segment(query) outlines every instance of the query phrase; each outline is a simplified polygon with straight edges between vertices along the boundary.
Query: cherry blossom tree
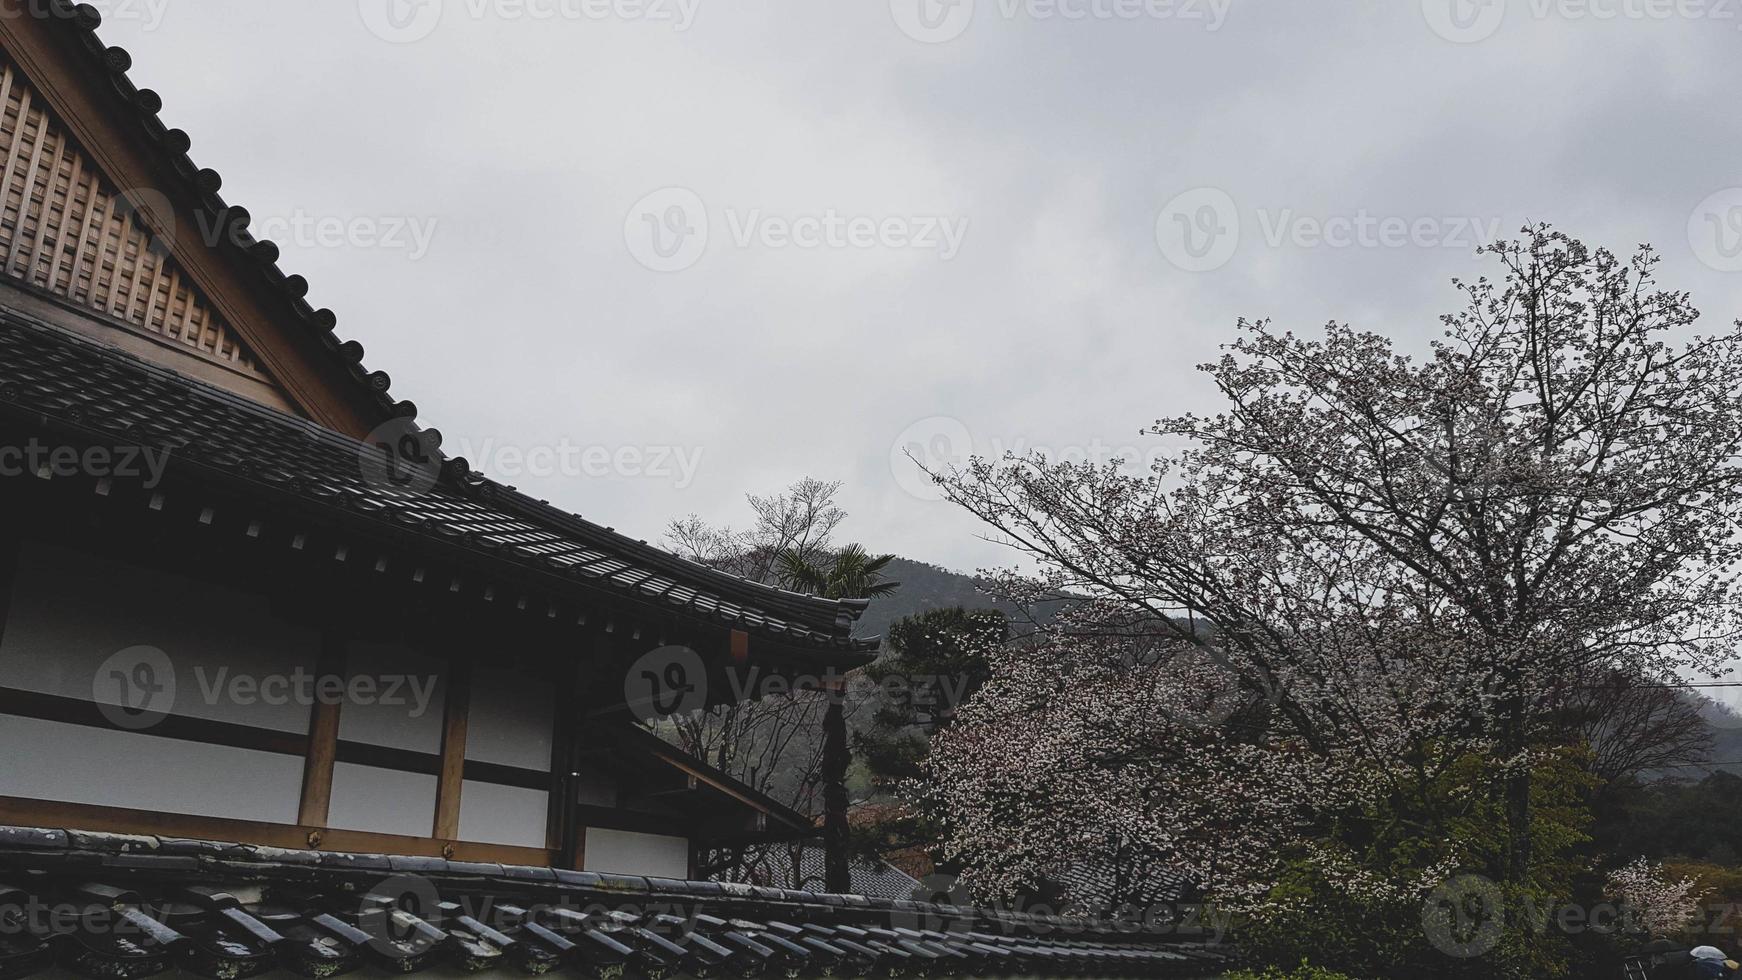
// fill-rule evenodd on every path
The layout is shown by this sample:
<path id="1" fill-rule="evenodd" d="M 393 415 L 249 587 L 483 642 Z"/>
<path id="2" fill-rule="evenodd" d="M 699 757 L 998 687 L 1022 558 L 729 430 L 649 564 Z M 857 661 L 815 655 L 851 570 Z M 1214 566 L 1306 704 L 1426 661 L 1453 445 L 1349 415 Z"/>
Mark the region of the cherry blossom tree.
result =
<path id="1" fill-rule="evenodd" d="M 1702 888 L 1696 878 L 1671 879 L 1662 865 L 1644 858 L 1640 858 L 1610 872 L 1606 882 L 1608 895 L 1620 903 L 1629 923 L 1644 933 L 1661 936 L 1679 932 L 1693 923 L 1709 890 Z"/>
<path id="2" fill-rule="evenodd" d="M 1627 260 L 1539 226 L 1484 250 L 1501 268 L 1499 281 L 1454 282 L 1465 303 L 1426 350 L 1408 353 L 1387 337 L 1333 323 L 1311 340 L 1253 321 L 1207 372 L 1227 402 L 1220 413 L 1161 419 L 1150 431 L 1190 447 L 1146 476 L 1032 456 L 972 461 L 964 470 L 933 474 L 948 495 L 1043 570 L 1037 581 L 1004 580 L 1031 599 L 1068 594 L 1092 599 L 1031 642 L 995 653 L 995 674 L 934 749 L 928 791 L 951 833 L 949 847 L 987 892 L 1016 891 L 1049 864 L 1120 847 L 1188 873 L 1227 900 L 1261 895 L 1281 855 L 1373 798 L 1430 782 L 1474 751 L 1492 758 L 1507 837 L 1494 876 L 1521 881 L 1530 869 L 1532 760 L 1564 740 L 1567 711 L 1590 679 L 1619 674 L 1669 684 L 1690 671 L 1715 671 L 1738 627 L 1734 604 L 1742 491 L 1742 333 L 1696 336 L 1690 297 L 1655 285 L 1656 255 L 1645 246 Z"/>

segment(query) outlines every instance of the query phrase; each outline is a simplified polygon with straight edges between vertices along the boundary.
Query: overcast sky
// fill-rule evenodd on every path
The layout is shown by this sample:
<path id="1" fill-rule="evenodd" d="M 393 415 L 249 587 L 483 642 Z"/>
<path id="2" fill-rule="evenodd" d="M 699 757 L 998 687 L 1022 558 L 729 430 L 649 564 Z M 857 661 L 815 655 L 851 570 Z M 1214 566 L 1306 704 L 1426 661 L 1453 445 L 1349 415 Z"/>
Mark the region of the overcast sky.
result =
<path id="1" fill-rule="evenodd" d="M 1362 4 L 1290 0 L 483 0 L 106 0 L 103 38 L 134 53 L 134 80 L 164 95 L 163 121 L 192 133 L 194 160 L 223 173 L 225 198 L 248 207 L 341 326 L 459 452 L 496 477 L 623 530 L 657 541 L 667 520 L 689 513 L 741 524 L 745 492 L 770 492 L 805 474 L 845 481 L 846 539 L 968 571 L 1007 560 L 949 505 L 931 500 L 899 447 L 930 453 L 1036 448 L 1094 456 L 1163 450 L 1138 432 L 1157 416 L 1216 405 L 1196 371 L 1248 315 L 1311 331 L 1333 318 L 1421 341 L 1456 300 L 1447 280 L 1493 269 L 1472 254 L 1478 241 L 1538 219 L 1618 250 L 1649 240 L 1665 252 L 1664 281 L 1692 291 L 1713 329 L 1742 312 L 1741 0 L 1374 0 Z"/>

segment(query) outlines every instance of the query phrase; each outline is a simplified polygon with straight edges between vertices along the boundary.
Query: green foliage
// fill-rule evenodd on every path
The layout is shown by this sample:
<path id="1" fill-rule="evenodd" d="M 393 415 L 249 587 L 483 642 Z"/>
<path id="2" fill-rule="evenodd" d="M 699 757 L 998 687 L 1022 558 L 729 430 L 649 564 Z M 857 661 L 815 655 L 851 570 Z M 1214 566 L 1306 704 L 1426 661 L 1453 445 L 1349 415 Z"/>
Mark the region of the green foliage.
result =
<path id="1" fill-rule="evenodd" d="M 1263 963 L 1294 963 L 1307 957 L 1357 976 L 1411 976 L 1501 980 L 1564 976 L 1587 957 L 1576 947 L 1599 939 L 1557 928 L 1552 917 L 1566 902 L 1592 903 L 1599 885 L 1587 871 L 1592 782 L 1580 752 L 1564 751 L 1542 757 L 1532 770 L 1531 831 L 1533 843 L 1527 879 L 1506 884 L 1502 873 L 1509 853 L 1503 775 L 1490 757 L 1471 754 L 1431 767 L 1425 759 L 1416 779 L 1402 781 L 1378 807 L 1340 817 L 1313 850 L 1296 856 L 1269 898 L 1271 910 L 1243 929 L 1239 939 L 1245 953 Z"/>
<path id="2" fill-rule="evenodd" d="M 867 679 L 879 686 L 879 695 L 871 728 L 855 738 L 855 751 L 865 762 L 878 788 L 887 791 L 918 775 L 928 749 L 930 736 L 953 719 L 956 708 L 984 684 L 990 673 L 984 650 L 1007 639 L 1007 619 L 999 611 L 953 608 L 913 616 L 894 624 L 886 641 L 886 653 L 864 670 Z"/>
<path id="3" fill-rule="evenodd" d="M 1709 908 L 1719 906 L 1742 908 L 1742 867 L 1695 862 L 1669 862 L 1664 865 L 1665 874 L 1671 878 L 1692 878 L 1698 880 L 1703 888 L 1709 889 L 1704 902 Z"/>
<path id="4" fill-rule="evenodd" d="M 884 581 L 885 569 L 896 557 L 892 555 L 871 556 L 861 544 L 850 543 L 820 562 L 804 550 L 793 548 L 782 549 L 776 556 L 777 576 L 782 586 L 797 591 L 832 599 L 865 599 L 892 595 L 899 587 L 899 583 Z"/>
<path id="5" fill-rule="evenodd" d="M 904 619 L 890 627 L 885 653 L 863 673 L 879 690 L 870 728 L 853 736 L 854 754 L 868 772 L 873 786 L 881 795 L 899 800 L 902 783 L 920 776 L 932 734 L 953 720 L 955 709 L 985 682 L 990 672 L 984 651 L 1009 637 L 1008 620 L 995 610 L 955 608 L 932 611 Z M 884 853 L 920 845 L 929 845 L 940 839 L 938 828 L 902 807 L 894 807 L 855 830 L 855 848 L 862 853 Z"/>
<path id="6" fill-rule="evenodd" d="M 1742 864 L 1742 822 L 1736 819 L 1742 811 L 1742 777 L 1729 772 L 1717 772 L 1698 780 L 1667 779 L 1648 782 L 1628 781 L 1611 788 L 1600 811 L 1598 835 L 1615 855 L 1642 856 L 1662 861 L 1675 860 L 1723 865 Z"/>
<path id="7" fill-rule="evenodd" d="M 1225 980 L 1356 980 L 1350 975 L 1312 966 L 1304 959 L 1297 968 L 1287 970 L 1276 967 L 1271 967 L 1258 971 L 1236 971 L 1225 975 Z"/>

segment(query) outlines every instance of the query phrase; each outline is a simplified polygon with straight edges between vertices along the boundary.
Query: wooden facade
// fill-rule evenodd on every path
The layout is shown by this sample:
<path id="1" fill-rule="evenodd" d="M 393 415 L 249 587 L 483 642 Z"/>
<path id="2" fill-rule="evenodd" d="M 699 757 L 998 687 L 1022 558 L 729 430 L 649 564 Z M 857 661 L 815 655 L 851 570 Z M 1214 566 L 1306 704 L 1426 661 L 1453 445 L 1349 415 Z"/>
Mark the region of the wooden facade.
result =
<path id="1" fill-rule="evenodd" d="M 370 483 L 363 437 L 389 421 L 417 434 L 412 405 L 388 400 L 386 374 L 361 370 L 361 348 L 332 337 L 333 316 L 301 301 L 308 284 L 277 269 L 275 248 L 247 237 L 245 212 L 217 199 L 218 175 L 190 167 L 186 138 L 156 122 L 156 98 L 126 81 L 126 53 L 98 47 L 79 13 L 68 17 L 0 17 L 0 453 L 46 442 L 59 450 L 156 448 L 176 461 L 150 479 L 37 471 L 0 472 L 0 731 L 12 731 L 29 763 L 0 774 L 0 823 L 609 871 L 609 846 L 664 854 L 661 875 L 693 873 L 696 846 L 810 835 L 809 821 L 632 728 L 621 673 L 636 656 L 666 642 L 692 644 L 716 664 L 747 665 L 755 654 L 770 670 L 866 655 L 845 634 L 860 608 L 800 599 L 704 572 L 443 462 L 438 486 L 414 495 Z M 118 722 L 97 689 L 107 681 L 94 657 L 137 644 L 166 647 L 177 673 L 228 667 L 230 654 L 326 680 L 365 674 L 372 649 L 421 659 L 439 697 L 432 718 L 400 723 L 352 700 L 320 701 L 270 719 L 183 700 L 145 729 Z M 692 851 L 672 866 L 671 841 Z"/>
<path id="2" fill-rule="evenodd" d="M 0 57 L 0 259 L 0 272 L 14 281 L 75 305 L 79 309 L 265 384 L 272 381 L 243 342 L 203 296 L 152 228 L 170 226 L 167 207 L 156 190 L 134 189 L 126 196 L 103 174 L 14 65 Z M 199 235 L 198 228 L 171 232 Z"/>

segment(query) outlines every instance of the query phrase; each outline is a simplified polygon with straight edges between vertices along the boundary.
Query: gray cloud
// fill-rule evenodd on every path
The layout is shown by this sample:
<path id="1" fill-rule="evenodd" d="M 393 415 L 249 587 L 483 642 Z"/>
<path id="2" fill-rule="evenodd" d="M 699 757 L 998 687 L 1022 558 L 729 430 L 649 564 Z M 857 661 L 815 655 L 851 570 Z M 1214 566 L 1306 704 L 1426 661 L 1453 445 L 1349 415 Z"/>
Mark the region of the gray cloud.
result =
<path id="1" fill-rule="evenodd" d="M 154 19 L 143 0 L 111 0 L 104 37 L 135 52 L 135 78 L 166 96 L 165 122 L 193 133 L 195 159 L 225 173 L 225 195 L 262 215 L 415 220 L 433 227 L 426 250 L 287 240 L 283 265 L 310 278 L 313 301 L 330 307 L 431 423 L 474 446 L 680 448 L 700 455 L 692 481 L 649 475 L 504 474 L 523 488 L 647 538 L 682 513 L 741 519 L 741 498 L 807 474 L 848 480 L 849 534 L 877 547 L 968 569 L 1005 560 L 947 505 L 913 498 L 889 465 L 892 443 L 916 421 L 956 418 L 980 449 L 1149 447 L 1136 432 L 1156 416 L 1208 404 L 1193 364 L 1212 357 L 1242 314 L 1311 329 L 1331 318 L 1422 339 L 1456 298 L 1445 281 L 1484 270 L 1443 221 L 1549 221 L 1620 250 L 1649 239 L 1666 253 L 1664 276 L 1722 321 L 1737 310 L 1742 276 L 1702 265 L 1686 237 L 1690 212 L 1715 191 L 1742 183 L 1742 131 L 1732 123 L 1742 22 L 1713 13 L 1664 19 L 1569 17 L 1544 0 L 1515 0 L 1487 39 L 1461 44 L 1436 35 L 1418 0 L 1335 4 L 1236 0 L 1217 30 L 1179 15 L 1119 17 L 1114 0 L 1064 5 L 1089 14 L 1072 21 L 1034 4 L 979 0 L 959 38 L 930 45 L 904 35 L 889 1 L 699 3 L 686 30 L 630 2 L 430 0 L 402 8 L 417 39 L 396 44 L 377 35 L 387 0 L 164 0 Z M 738 246 L 728 228 L 752 215 L 798 232 L 810 220 L 950 218 L 968 223 L 958 256 L 907 245 Z M 1157 213 L 1179 194 L 1202 186 L 1222 190 L 1238 209 L 1240 248 L 1217 269 L 1185 273 L 1157 248 Z M 707 247 L 681 272 L 650 271 L 625 243 L 637 201 L 667 186 L 691 190 L 708 215 Z M 1362 219 L 1435 222 L 1443 247 L 1298 244 L 1295 236 Z"/>

